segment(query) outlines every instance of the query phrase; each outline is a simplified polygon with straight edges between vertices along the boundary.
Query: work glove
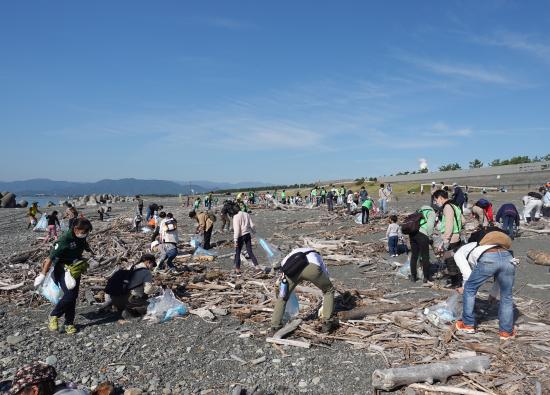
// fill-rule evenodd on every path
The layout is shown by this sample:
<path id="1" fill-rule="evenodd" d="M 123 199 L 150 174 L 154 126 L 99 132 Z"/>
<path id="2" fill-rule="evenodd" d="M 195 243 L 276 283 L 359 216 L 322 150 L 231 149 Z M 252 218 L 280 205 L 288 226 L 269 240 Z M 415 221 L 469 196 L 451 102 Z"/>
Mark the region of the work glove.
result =
<path id="1" fill-rule="evenodd" d="M 34 287 L 37 288 L 44 282 L 46 276 L 42 273 L 41 273 L 35 278 L 34 283 Z"/>

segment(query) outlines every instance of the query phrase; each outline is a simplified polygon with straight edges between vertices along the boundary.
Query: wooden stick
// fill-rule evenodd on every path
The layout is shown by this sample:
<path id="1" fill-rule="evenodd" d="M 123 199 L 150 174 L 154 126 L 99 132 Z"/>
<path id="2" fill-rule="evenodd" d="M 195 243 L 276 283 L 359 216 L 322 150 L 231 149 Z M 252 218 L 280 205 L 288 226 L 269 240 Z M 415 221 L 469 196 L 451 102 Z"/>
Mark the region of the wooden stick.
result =
<path id="1" fill-rule="evenodd" d="M 277 339 L 272 337 L 268 337 L 265 342 L 277 344 L 293 346 L 303 348 L 310 348 L 311 344 L 308 342 L 299 341 L 295 340 L 283 339 Z"/>
<path id="2" fill-rule="evenodd" d="M 411 388 L 418 389 L 428 391 L 446 393 L 454 394 L 471 395 L 487 395 L 487 393 L 453 386 L 436 386 L 421 384 L 412 384 L 408 386 Z"/>

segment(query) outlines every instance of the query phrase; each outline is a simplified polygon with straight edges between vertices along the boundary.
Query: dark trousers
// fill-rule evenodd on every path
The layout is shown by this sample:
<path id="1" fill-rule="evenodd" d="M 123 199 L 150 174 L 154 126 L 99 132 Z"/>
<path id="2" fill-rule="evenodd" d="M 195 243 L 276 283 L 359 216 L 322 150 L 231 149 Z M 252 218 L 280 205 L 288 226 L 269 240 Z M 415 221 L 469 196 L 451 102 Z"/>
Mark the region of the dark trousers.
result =
<path id="1" fill-rule="evenodd" d="M 450 277 L 451 283 L 454 286 L 462 286 L 462 275 L 455 261 L 454 256 L 452 256 L 445 259 L 445 262 L 447 267 L 447 271 Z M 456 252 L 461 246 L 461 242 L 450 243 L 448 251 Z"/>
<path id="2" fill-rule="evenodd" d="M 363 207 L 361 208 L 362 212 L 362 224 L 367 224 L 369 221 L 369 209 L 367 207 Z"/>
<path id="3" fill-rule="evenodd" d="M 254 254 L 252 249 L 251 238 L 251 234 L 247 234 L 240 236 L 237 240 L 237 244 L 235 252 L 234 264 L 236 269 L 240 269 L 240 265 L 241 261 L 240 256 L 243 246 L 246 246 L 246 249 L 248 256 L 253 262 L 254 266 L 258 266 L 258 261 Z"/>
<path id="4" fill-rule="evenodd" d="M 332 198 L 331 198 L 327 200 L 328 211 L 333 211 L 333 204 L 334 202 Z"/>
<path id="5" fill-rule="evenodd" d="M 543 207 L 542 209 L 542 213 L 543 217 L 548 218 L 550 217 L 550 207 Z"/>
<path id="6" fill-rule="evenodd" d="M 76 305 L 79 292 L 80 278 L 76 279 L 76 285 L 73 289 L 69 290 L 65 285 L 64 272 L 56 276 L 55 279 L 56 284 L 62 289 L 63 295 L 60 301 L 56 305 L 50 315 L 51 316 L 60 317 L 64 315 L 65 317 L 65 325 L 73 325 L 75 317 Z"/>
<path id="7" fill-rule="evenodd" d="M 424 234 L 420 232 L 416 232 L 410 236 L 411 252 L 410 269 L 411 267 L 411 275 L 414 279 L 418 278 L 417 267 L 417 263 L 419 256 L 421 262 L 424 278 L 431 281 L 430 265 L 429 246 L 429 238 Z"/>
<path id="8" fill-rule="evenodd" d="M 143 206 L 138 206 L 138 210 L 140 215 L 143 215 Z"/>
<path id="9" fill-rule="evenodd" d="M 115 296 L 111 296 L 112 303 L 115 308 L 120 312 L 126 310 L 134 315 L 145 315 L 147 308 L 148 304 L 147 297 L 143 296 L 142 298 L 134 295 L 128 294 L 127 295 Z"/>
<path id="10" fill-rule="evenodd" d="M 389 236 L 388 239 L 388 244 L 389 254 L 392 255 L 397 255 L 398 253 L 397 249 L 399 240 L 399 237 L 397 236 Z"/>
<path id="11" fill-rule="evenodd" d="M 213 227 L 212 227 L 207 230 L 204 231 L 204 244 L 203 248 L 207 250 L 212 248 L 210 244 L 211 237 L 213 229 Z"/>
<path id="12" fill-rule="evenodd" d="M 514 216 L 505 215 L 502 219 L 503 223 L 503 230 L 506 231 L 509 236 L 513 239 L 514 237 L 514 228 L 516 217 Z"/>

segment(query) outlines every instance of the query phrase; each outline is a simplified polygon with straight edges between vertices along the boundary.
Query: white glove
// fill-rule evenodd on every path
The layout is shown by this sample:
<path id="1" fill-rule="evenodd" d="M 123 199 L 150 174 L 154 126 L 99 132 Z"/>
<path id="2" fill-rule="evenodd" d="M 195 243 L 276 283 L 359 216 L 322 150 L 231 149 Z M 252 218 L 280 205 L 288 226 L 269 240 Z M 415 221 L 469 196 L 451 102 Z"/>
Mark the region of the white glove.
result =
<path id="1" fill-rule="evenodd" d="M 37 288 L 43 283 L 45 279 L 45 275 L 42 273 L 41 273 L 35 278 L 34 283 L 34 287 Z"/>

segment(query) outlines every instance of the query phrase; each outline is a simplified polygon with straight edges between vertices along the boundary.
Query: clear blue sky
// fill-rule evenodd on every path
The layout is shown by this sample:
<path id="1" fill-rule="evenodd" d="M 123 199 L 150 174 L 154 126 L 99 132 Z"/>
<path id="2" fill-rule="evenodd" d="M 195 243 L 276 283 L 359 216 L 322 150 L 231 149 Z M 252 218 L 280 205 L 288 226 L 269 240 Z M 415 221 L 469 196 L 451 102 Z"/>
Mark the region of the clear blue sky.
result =
<path id="1" fill-rule="evenodd" d="M 417 169 L 419 158 L 427 158 L 430 169 L 455 161 L 467 166 L 468 161 L 477 157 L 486 162 L 515 155 L 541 155 L 550 153 L 550 1 L 543 1 L 209 1 L 3 1 L 0 7 L 0 181 L 44 177 L 61 180 L 95 181 L 104 178 L 130 177 L 181 180 L 296 182 L 379 175 Z"/>

